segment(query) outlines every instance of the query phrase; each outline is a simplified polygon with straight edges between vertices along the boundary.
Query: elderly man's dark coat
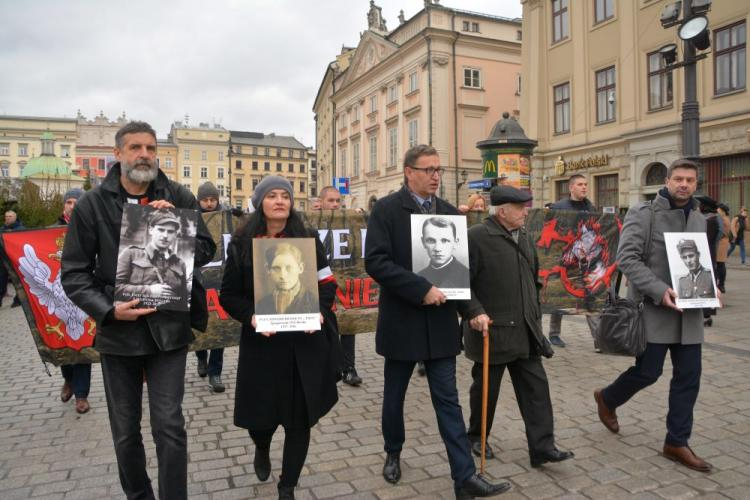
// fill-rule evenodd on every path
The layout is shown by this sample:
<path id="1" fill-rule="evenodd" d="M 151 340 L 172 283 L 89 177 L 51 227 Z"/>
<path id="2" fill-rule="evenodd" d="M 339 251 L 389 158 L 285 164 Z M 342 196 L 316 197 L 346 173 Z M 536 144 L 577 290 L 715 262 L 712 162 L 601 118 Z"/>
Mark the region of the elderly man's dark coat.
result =
<path id="1" fill-rule="evenodd" d="M 465 355 L 473 361 L 482 363 L 483 340 L 481 333 L 470 329 L 467 321 L 485 312 L 494 323 L 490 326 L 490 364 L 506 363 L 533 355 L 552 356 L 552 350 L 542 331 L 539 299 L 538 260 L 534 246 L 525 229 L 519 229 L 518 244 L 506 229 L 493 217 L 488 217 L 483 222 L 470 228 L 468 234 L 472 297 L 463 321 Z"/>
<path id="2" fill-rule="evenodd" d="M 340 364 L 341 350 L 337 332 L 331 322 L 331 308 L 335 297 L 336 283 L 332 281 L 318 285 L 319 305 L 325 321 L 321 331 L 310 334 L 299 332 L 280 332 L 267 338 L 254 330 L 250 322 L 255 311 L 254 300 L 253 264 L 251 258 L 243 259 L 237 245 L 232 242 L 229 247 L 221 288 L 220 304 L 231 316 L 242 324 L 235 396 L 234 422 L 237 426 L 253 430 L 272 430 L 278 425 L 295 427 L 304 416 L 299 413 L 301 409 L 293 407 L 292 392 L 295 366 L 299 373 L 306 406 L 308 424 L 310 428 L 335 405 L 338 399 L 336 384 Z M 306 237 L 315 238 L 318 270 L 328 267 L 325 251 L 315 232 L 311 231 Z M 285 231 L 284 236 L 293 236 Z"/>
<path id="3" fill-rule="evenodd" d="M 432 286 L 430 281 L 412 271 L 412 253 L 410 223 L 411 214 L 422 213 L 406 188 L 378 200 L 369 218 L 366 240 L 366 272 L 380 285 L 379 306 L 376 335 L 376 352 L 389 359 L 405 361 L 418 361 L 443 358 L 459 355 L 461 347 L 460 331 L 457 316 L 458 301 L 449 301 L 440 306 L 426 306 L 422 304 L 423 299 Z M 459 215 L 456 208 L 439 198 L 435 198 L 437 204 L 433 208 L 437 214 Z"/>

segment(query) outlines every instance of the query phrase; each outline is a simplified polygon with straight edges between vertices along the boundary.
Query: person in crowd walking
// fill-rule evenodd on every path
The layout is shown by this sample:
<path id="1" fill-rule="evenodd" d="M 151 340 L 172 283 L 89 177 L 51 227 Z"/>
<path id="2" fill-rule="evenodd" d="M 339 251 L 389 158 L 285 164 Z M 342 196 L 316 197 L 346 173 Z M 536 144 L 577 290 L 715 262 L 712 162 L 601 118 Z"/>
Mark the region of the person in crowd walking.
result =
<path id="1" fill-rule="evenodd" d="M 7 210 L 4 215 L 4 225 L 0 228 L 0 232 L 5 232 L 22 230 L 26 228 L 19 219 L 16 212 L 12 210 Z M 7 270 L 4 265 L 0 265 L 0 306 L 2 305 L 2 301 L 7 293 L 9 279 L 9 275 Z M 21 304 L 17 292 L 13 299 L 11 306 L 12 308 L 19 307 Z"/>
<path id="2" fill-rule="evenodd" d="M 726 204 L 718 203 L 717 212 L 720 220 L 721 234 L 717 248 L 716 257 L 717 287 L 721 293 L 725 293 L 726 273 L 726 264 L 727 256 L 730 244 L 731 230 L 731 223 L 728 216 L 729 212 L 729 208 Z"/>
<path id="3" fill-rule="evenodd" d="M 317 237 L 317 231 L 304 226 L 302 219 L 293 207 L 293 189 L 287 180 L 279 176 L 267 176 L 257 186 L 251 199 L 256 211 L 235 231 L 228 249 L 220 296 L 221 306 L 242 325 L 235 395 L 234 424 L 247 430 L 255 445 L 253 465 L 257 477 L 264 482 L 271 473 L 270 446 L 275 430 L 281 425 L 285 432 L 281 475 L 278 484 L 279 499 L 292 499 L 306 458 L 310 440 L 310 430 L 338 401 L 336 384 L 340 365 L 340 344 L 331 325 L 336 283 L 326 258 L 324 247 Z M 254 238 L 307 238 L 315 238 L 319 303 L 321 314 L 322 330 L 309 332 L 260 332 L 256 330 L 255 309 L 254 274 L 266 271 L 253 268 L 252 242 Z"/>
<path id="4" fill-rule="evenodd" d="M 554 353 L 543 333 L 539 292 L 541 285 L 538 278 L 538 259 L 534 244 L 523 226 L 528 213 L 526 203 L 532 200 L 531 194 L 510 186 L 494 186 L 490 193 L 490 215 L 483 223 L 469 228 L 468 235 L 471 281 L 471 299 L 463 317 L 463 334 L 466 357 L 473 361 L 470 400 L 471 413 L 468 434 L 475 455 L 481 456 L 483 372 L 483 337 L 489 336 L 489 372 L 486 437 L 490 434 L 499 395 L 501 381 L 505 370 L 509 371 L 518 404 L 525 426 L 531 466 L 535 468 L 549 462 L 560 462 L 573 457 L 572 452 L 558 450 L 555 445 L 552 405 L 547 377 L 541 360 L 542 356 L 551 357 Z M 485 457 L 490 460 L 495 455 L 488 442 L 485 448 Z"/>
<path id="5" fill-rule="evenodd" d="M 143 384 L 147 383 L 151 427 L 156 449 L 158 468 L 159 497 L 163 499 L 187 499 L 187 437 L 182 407 L 187 347 L 193 338 L 190 312 L 160 311 L 153 308 L 138 308 L 138 299 L 115 305 L 113 299 L 123 207 L 126 203 L 149 205 L 157 210 L 170 208 L 199 209 L 196 198 L 183 186 L 167 178 L 156 163 L 157 146 L 156 133 L 148 123 L 135 121 L 127 124 L 116 132 L 114 155 L 117 160 L 101 184 L 81 197 L 71 215 L 62 255 L 62 285 L 70 300 L 93 318 L 98 326 L 94 347 L 100 354 L 105 393 L 121 485 L 128 499 L 153 499 L 154 494 L 148 473 L 141 429 Z M 203 221 L 199 218 L 195 243 L 194 262 L 196 268 L 205 264 L 214 256 L 216 246 Z M 207 311 L 204 306 L 201 311 L 193 311 L 196 326 L 205 326 Z M 193 279 L 193 294 L 205 292 L 198 279 Z"/>
<path id="6" fill-rule="evenodd" d="M 441 436 L 446 447 L 456 498 L 492 497 L 506 491 L 511 487 L 507 482 L 492 484 L 476 472 L 466 431 L 456 385 L 456 357 L 461 349 L 460 331 L 457 319 L 458 301 L 447 301 L 443 293 L 425 278 L 417 275 L 412 268 L 411 214 L 457 215 L 459 210 L 436 195 L 442 172 L 437 149 L 427 145 L 417 145 L 406 151 L 403 164 L 404 184 L 402 189 L 377 201 L 370 216 L 366 241 L 365 271 L 380 285 L 379 310 L 375 340 L 377 353 L 385 358 L 382 427 L 386 456 L 383 471 L 383 479 L 395 485 L 401 478 L 400 456 L 405 439 L 404 402 L 411 375 L 417 361 L 424 361 L 431 396 Z"/>
<path id="7" fill-rule="evenodd" d="M 706 221 L 698 210 L 698 204 L 693 195 L 697 187 L 698 165 L 688 159 L 677 159 L 668 168 L 666 183 L 652 202 L 642 202 L 629 209 L 624 221 L 617 253 L 618 266 L 628 280 L 630 298 L 638 302 L 643 299 L 642 319 L 647 338 L 647 346 L 644 352 L 636 358 L 635 365 L 624 372 L 609 386 L 593 391 L 599 418 L 606 428 L 614 433 L 620 432 L 616 410 L 641 390 L 657 381 L 661 375 L 666 354 L 670 353 L 673 369 L 669 392 L 669 407 L 666 422 L 667 432 L 663 447 L 663 456 L 698 471 L 709 472 L 713 467 L 694 453 L 689 444 L 693 423 L 693 411 L 699 392 L 702 360 L 701 349 L 704 337 L 701 309 L 680 309 L 676 305 L 677 292 L 670 286 L 671 280 L 666 248 L 662 232 L 706 232 Z M 650 250 L 646 256 L 648 239 L 651 240 Z"/>
<path id="8" fill-rule="evenodd" d="M 747 209 L 743 206 L 737 216 L 733 218 L 731 223 L 732 241 L 729 248 L 727 256 L 731 256 L 735 248 L 739 247 L 740 258 L 742 266 L 746 264 L 745 232 L 747 228 Z M 6 217 L 6 223 L 7 221 L 7 215 Z"/>

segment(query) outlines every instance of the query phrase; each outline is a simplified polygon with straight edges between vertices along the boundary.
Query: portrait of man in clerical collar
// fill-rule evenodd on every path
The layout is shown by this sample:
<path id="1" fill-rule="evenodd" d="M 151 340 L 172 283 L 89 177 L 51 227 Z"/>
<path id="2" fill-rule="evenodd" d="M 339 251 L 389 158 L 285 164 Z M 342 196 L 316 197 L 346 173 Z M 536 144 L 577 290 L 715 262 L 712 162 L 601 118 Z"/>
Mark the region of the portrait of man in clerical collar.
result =
<path id="1" fill-rule="evenodd" d="M 470 281 L 468 265 L 468 249 L 465 216 L 434 215 L 426 214 L 414 214 L 412 218 L 412 251 L 413 269 L 418 275 L 423 277 L 446 294 L 449 299 L 459 299 L 465 296 L 470 296 Z"/>

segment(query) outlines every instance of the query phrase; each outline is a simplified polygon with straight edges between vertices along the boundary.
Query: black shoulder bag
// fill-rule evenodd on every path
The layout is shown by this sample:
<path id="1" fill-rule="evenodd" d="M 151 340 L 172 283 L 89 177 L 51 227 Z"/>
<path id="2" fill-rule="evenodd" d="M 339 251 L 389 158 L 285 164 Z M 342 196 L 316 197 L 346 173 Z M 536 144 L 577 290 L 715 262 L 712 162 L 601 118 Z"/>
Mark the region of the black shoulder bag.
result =
<path id="1" fill-rule="evenodd" d="M 643 353 L 647 344 L 646 334 L 642 319 L 644 305 L 643 298 L 637 303 L 630 299 L 618 296 L 623 272 L 618 271 L 617 280 L 610 286 L 606 303 L 599 317 L 599 322 L 593 333 L 600 350 L 604 353 L 632 356 L 636 357 Z M 651 249 L 652 235 L 654 220 L 654 207 L 650 205 L 650 222 L 644 256 L 644 262 L 648 262 Z"/>

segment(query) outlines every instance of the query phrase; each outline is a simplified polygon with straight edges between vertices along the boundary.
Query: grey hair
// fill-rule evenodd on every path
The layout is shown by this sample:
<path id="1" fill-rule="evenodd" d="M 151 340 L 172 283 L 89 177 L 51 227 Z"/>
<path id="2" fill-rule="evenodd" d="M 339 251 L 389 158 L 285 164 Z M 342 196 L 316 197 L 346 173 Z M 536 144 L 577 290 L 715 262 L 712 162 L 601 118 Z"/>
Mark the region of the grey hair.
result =
<path id="1" fill-rule="evenodd" d="M 147 133 L 153 136 L 153 137 L 156 142 L 156 132 L 148 123 L 141 121 L 131 121 L 118 130 L 115 136 L 116 147 L 121 150 L 124 145 L 124 136 L 128 134 L 141 133 Z"/>

